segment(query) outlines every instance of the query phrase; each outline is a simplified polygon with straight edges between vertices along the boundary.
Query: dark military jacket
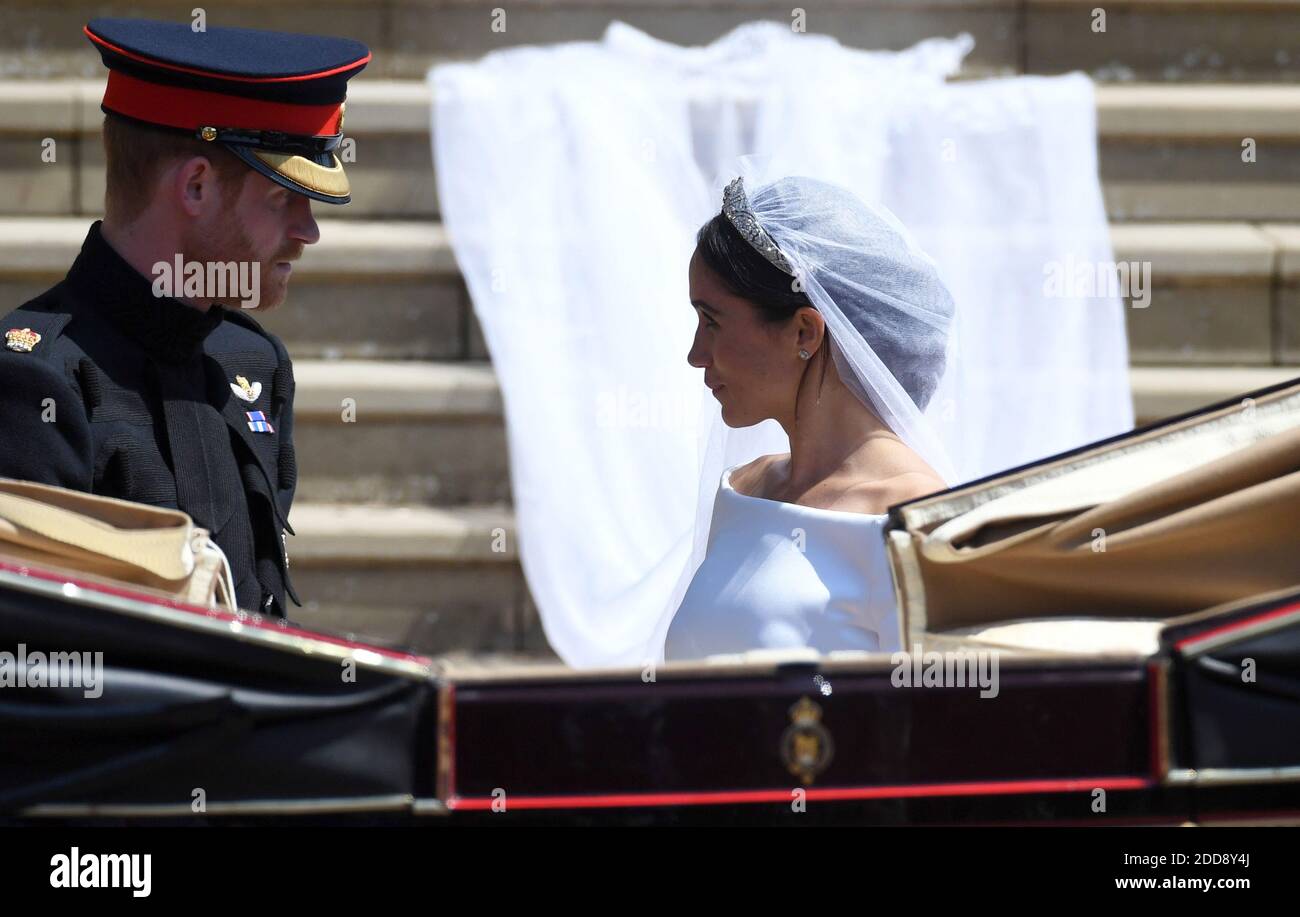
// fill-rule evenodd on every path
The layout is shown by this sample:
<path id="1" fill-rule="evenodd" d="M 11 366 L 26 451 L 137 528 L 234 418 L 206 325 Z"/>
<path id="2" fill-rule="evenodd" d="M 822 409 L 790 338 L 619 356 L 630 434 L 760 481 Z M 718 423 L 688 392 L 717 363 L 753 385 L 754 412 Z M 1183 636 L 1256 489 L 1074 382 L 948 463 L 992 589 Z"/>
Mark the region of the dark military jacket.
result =
<path id="1" fill-rule="evenodd" d="M 96 221 L 64 281 L 0 319 L 0 334 L 11 344 L 0 350 L 0 476 L 35 481 L 186 512 L 200 526 L 209 530 L 230 561 L 239 607 L 284 618 L 286 593 L 301 605 L 289 580 L 285 534 L 296 482 L 293 430 L 294 376 L 285 347 L 246 313 L 214 304 L 207 313 L 172 298 L 154 296 L 152 282 L 119 256 L 105 240 Z M 29 353 L 22 350 L 32 335 L 7 333 L 24 328 L 41 336 Z"/>

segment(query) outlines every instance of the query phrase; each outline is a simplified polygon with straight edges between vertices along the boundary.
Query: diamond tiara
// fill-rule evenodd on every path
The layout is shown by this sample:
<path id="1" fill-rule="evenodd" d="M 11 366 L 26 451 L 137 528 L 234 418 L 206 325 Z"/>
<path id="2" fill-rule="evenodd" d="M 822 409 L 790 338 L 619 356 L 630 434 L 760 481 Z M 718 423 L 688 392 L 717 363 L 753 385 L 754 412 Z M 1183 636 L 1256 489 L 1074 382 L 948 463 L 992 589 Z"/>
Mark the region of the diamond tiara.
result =
<path id="1" fill-rule="evenodd" d="M 783 253 L 759 223 L 750 206 L 741 177 L 737 177 L 728 184 L 724 190 L 722 210 L 730 222 L 748 243 L 774 265 L 788 275 L 795 276 L 795 271 Z"/>

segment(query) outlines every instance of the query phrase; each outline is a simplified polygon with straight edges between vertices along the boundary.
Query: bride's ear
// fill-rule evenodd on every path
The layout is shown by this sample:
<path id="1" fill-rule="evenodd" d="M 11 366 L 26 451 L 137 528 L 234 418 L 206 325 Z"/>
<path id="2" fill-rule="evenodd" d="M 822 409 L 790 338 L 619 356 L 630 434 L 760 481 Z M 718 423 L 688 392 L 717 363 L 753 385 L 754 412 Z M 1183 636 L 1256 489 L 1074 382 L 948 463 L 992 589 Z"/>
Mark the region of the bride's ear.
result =
<path id="1" fill-rule="evenodd" d="M 815 355 L 824 342 L 825 332 L 825 323 L 823 318 L 817 310 L 811 307 L 800 307 L 794 317 L 797 336 L 796 348 Z"/>

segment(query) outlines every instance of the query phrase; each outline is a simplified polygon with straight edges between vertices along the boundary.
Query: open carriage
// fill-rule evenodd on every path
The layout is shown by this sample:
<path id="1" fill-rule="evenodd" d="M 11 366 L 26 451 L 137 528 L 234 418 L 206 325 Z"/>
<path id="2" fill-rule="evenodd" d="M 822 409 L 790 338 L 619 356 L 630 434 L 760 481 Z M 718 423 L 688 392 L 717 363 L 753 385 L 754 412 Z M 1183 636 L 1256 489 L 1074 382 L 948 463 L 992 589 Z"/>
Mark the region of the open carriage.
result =
<path id="1" fill-rule="evenodd" d="M 906 654 L 754 654 L 646 669 L 575 671 L 559 665 L 493 666 L 418 656 L 184 603 L 89 577 L 0 558 L 0 649 L 16 656 L 8 678 L 60 653 L 103 653 L 97 686 L 16 684 L 0 692 L 0 818 L 9 821 L 302 821 L 445 825 L 476 821 L 668 823 L 727 822 L 1183 824 L 1300 821 L 1300 379 L 892 508 L 886 531 L 904 625 Z"/>

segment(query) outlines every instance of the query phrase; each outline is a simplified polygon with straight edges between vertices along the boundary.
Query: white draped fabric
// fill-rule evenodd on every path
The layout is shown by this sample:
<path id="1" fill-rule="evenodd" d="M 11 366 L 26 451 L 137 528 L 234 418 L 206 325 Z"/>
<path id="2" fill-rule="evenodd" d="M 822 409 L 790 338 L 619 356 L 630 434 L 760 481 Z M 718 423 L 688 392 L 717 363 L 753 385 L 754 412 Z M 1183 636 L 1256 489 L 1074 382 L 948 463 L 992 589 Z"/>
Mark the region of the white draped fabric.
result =
<path id="1" fill-rule="evenodd" d="M 1048 288 L 1046 272 L 1112 261 L 1097 175 L 1093 86 L 1083 75 L 946 83 L 972 45 L 970 38 L 933 39 L 901 52 L 862 52 L 770 22 L 745 25 L 705 48 L 679 48 L 616 22 L 601 41 L 512 49 L 431 70 L 435 169 L 442 214 L 502 388 L 521 561 L 551 646 L 572 666 L 643 665 L 661 658 L 662 636 L 702 554 L 721 469 L 789 447 L 784 432 L 773 420 L 742 431 L 725 428 L 698 371 L 685 362 L 697 322 L 686 289 L 695 231 L 721 207 L 720 189 L 744 154 L 760 154 L 770 175 L 803 174 L 834 182 L 891 208 L 936 262 L 955 299 L 960 353 L 926 412 L 941 431 L 962 482 L 1132 428 L 1122 304 L 1083 287 Z"/>

